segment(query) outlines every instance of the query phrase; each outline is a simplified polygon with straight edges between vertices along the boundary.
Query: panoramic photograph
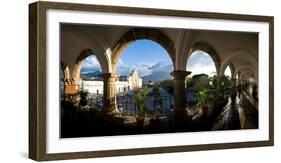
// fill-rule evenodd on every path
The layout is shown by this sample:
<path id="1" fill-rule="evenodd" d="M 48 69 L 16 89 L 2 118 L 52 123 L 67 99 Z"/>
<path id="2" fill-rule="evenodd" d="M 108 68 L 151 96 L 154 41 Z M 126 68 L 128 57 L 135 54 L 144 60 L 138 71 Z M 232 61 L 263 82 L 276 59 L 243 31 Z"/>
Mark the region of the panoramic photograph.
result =
<path id="1" fill-rule="evenodd" d="M 259 88 L 258 75 L 258 33 L 187 29 L 139 27 L 103 25 L 73 24 L 61 23 L 60 28 L 60 81 L 60 138 L 69 138 L 148 134 L 159 134 L 185 132 L 225 131 L 230 130 L 258 129 L 258 111 Z"/>

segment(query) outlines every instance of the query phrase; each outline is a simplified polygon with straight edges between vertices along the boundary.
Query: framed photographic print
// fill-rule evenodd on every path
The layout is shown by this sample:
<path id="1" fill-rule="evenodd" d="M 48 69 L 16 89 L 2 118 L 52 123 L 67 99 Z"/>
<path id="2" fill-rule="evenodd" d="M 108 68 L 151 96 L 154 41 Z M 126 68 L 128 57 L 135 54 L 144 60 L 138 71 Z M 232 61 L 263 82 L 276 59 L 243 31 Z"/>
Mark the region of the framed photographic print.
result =
<path id="1" fill-rule="evenodd" d="M 175 152 L 263 146 L 272 146 L 274 141 L 273 97 L 274 93 L 273 67 L 273 44 L 274 18 L 269 16 L 244 15 L 141 8 L 46 2 L 37 2 L 29 5 L 29 158 L 36 160 L 50 160 L 129 155 Z"/>

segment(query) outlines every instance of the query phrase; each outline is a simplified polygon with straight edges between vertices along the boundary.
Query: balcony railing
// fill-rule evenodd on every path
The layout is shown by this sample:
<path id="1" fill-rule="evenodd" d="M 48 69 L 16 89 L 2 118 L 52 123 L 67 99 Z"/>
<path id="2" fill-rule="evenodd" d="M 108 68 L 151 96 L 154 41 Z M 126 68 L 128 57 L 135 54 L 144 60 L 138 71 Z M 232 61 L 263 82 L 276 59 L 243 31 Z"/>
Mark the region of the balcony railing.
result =
<path id="1" fill-rule="evenodd" d="M 174 101 L 173 96 L 165 96 L 161 95 L 157 96 L 151 95 L 147 97 L 145 101 L 145 106 L 147 113 L 145 114 L 150 115 L 166 115 L 171 113 L 174 103 Z M 135 99 L 134 95 L 117 95 L 116 100 L 117 104 L 116 105 L 118 110 L 124 115 L 136 115 L 137 111 Z M 101 94 L 89 94 L 87 100 L 88 98 L 88 105 L 94 107 L 92 108 L 101 109 L 103 108 L 103 95 Z"/>
<path id="2" fill-rule="evenodd" d="M 166 96 L 158 95 L 160 96 L 149 95 L 151 96 L 147 96 L 147 97 L 144 104 L 148 115 L 166 115 L 171 113 L 174 103 L 173 96 Z M 118 96 L 117 97 L 117 106 L 118 110 L 122 112 L 122 114 L 127 115 L 136 115 L 137 111 L 135 99 L 134 95 L 120 95 Z"/>
<path id="3" fill-rule="evenodd" d="M 102 109 L 103 107 L 103 94 L 89 94 L 88 97 L 88 105 L 93 107 L 97 109 Z"/>

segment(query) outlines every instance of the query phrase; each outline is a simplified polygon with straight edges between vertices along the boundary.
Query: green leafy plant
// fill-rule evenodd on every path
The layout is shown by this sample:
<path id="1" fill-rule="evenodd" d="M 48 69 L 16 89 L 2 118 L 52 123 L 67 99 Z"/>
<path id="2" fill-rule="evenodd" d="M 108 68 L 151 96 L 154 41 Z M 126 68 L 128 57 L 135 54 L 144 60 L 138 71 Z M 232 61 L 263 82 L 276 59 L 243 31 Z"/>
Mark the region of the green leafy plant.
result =
<path id="1" fill-rule="evenodd" d="M 202 105 L 207 105 L 210 101 L 210 95 L 207 90 L 208 89 L 204 89 L 200 91 L 198 91 L 197 96 L 197 100 L 199 105 L 204 106 Z"/>
<path id="2" fill-rule="evenodd" d="M 138 89 L 135 94 L 135 99 L 137 111 L 137 117 L 141 119 L 144 119 L 145 117 L 146 110 L 145 106 L 145 102 L 147 98 L 147 89 L 145 88 L 140 88 L 142 89 Z"/>

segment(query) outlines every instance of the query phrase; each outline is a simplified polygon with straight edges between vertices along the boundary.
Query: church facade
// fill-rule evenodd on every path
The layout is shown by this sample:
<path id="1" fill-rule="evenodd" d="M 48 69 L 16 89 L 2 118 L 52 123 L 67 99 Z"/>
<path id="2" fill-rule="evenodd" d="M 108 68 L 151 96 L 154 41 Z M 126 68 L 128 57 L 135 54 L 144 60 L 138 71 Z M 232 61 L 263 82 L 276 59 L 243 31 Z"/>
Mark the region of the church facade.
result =
<path id="1" fill-rule="evenodd" d="M 129 76 L 120 76 L 116 78 L 115 85 L 116 93 L 122 93 L 135 90 L 142 87 L 142 79 L 139 77 L 137 69 L 133 69 Z M 92 94 L 103 94 L 103 88 L 104 83 L 102 79 L 102 78 L 97 77 L 93 77 L 91 78 L 85 78 L 81 80 L 80 85 L 80 91 L 86 91 Z"/>

